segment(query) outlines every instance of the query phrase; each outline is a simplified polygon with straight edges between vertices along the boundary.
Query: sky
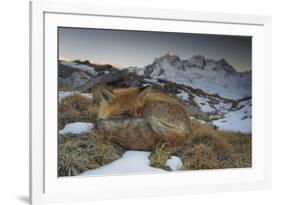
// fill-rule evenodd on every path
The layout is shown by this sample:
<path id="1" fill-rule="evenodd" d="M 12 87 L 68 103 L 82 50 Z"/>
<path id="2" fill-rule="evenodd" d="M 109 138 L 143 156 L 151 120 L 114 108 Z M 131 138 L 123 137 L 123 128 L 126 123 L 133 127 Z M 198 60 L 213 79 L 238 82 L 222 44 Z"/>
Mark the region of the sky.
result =
<path id="1" fill-rule="evenodd" d="M 164 55 L 169 51 L 180 57 L 182 60 L 191 58 L 192 56 L 200 54 L 210 59 L 219 60 L 223 58 L 235 68 L 239 72 L 247 71 L 251 70 L 252 42 L 252 37 L 238 36 L 215 35 L 203 34 L 180 33 L 162 32 L 140 31 L 112 30 L 85 28 L 72 28 L 60 27 L 58 30 L 59 57 L 62 59 L 71 59 L 90 60 L 99 63 L 107 63 L 121 67 L 135 66 L 142 67 L 152 63 L 154 59 Z"/>

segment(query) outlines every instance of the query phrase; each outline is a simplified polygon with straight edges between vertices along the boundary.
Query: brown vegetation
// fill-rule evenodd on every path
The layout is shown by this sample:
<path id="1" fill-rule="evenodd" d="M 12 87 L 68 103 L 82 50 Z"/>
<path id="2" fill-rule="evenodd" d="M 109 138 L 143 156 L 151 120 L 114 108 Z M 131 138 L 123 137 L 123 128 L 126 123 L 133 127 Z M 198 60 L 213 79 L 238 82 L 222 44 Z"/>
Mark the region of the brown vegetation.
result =
<path id="1" fill-rule="evenodd" d="M 192 128 L 192 133 L 187 144 L 179 146 L 170 146 L 166 143 L 159 142 L 152 151 L 150 158 L 151 166 L 161 168 L 167 170 L 171 170 L 165 164 L 168 158 L 174 155 L 180 157 L 183 163 L 182 170 L 216 169 L 227 168 L 232 168 L 251 167 L 252 163 L 251 143 L 252 145 L 251 134 L 245 134 L 238 132 L 229 132 L 216 130 L 207 125 L 201 124 L 194 119 L 191 124 Z M 89 134 L 83 134 L 74 136 L 68 135 L 59 135 L 58 159 L 58 176 L 73 176 L 90 169 L 94 169 L 109 163 L 121 157 L 124 151 L 112 137 L 108 136 L 103 136 L 94 132 Z M 92 122 L 96 117 L 96 112 L 95 107 L 89 99 L 77 94 L 72 96 L 65 97 L 59 104 L 59 128 L 61 129 L 66 123 L 78 121 L 83 121 Z"/>
<path id="2" fill-rule="evenodd" d="M 122 156 L 123 149 L 119 146 L 113 141 L 108 138 L 99 136 L 94 133 L 87 134 L 83 134 L 79 136 L 63 135 L 59 135 L 58 160 L 58 176 L 74 176 L 79 174 L 90 169 L 94 169 L 109 163 L 118 159 Z"/>
<path id="3" fill-rule="evenodd" d="M 190 139 L 187 145 L 181 146 L 174 146 L 169 150 L 164 152 L 156 149 L 156 152 L 151 155 L 151 165 L 158 167 L 163 167 L 165 162 L 164 160 L 156 160 L 163 158 L 168 158 L 172 155 L 176 155 L 180 157 L 183 162 L 183 170 L 213 169 L 226 168 L 234 168 L 251 167 L 251 135 L 238 132 L 230 132 L 215 130 L 209 126 L 205 125 L 199 123 L 194 120 L 192 123 L 193 131 Z"/>
<path id="4" fill-rule="evenodd" d="M 73 94 L 75 95 L 68 96 L 62 99 L 58 106 L 58 117 L 59 115 L 58 121 L 58 125 L 59 129 L 63 128 L 65 124 L 72 122 L 78 122 L 76 121 L 85 122 L 90 122 L 94 119 L 96 118 L 96 110 L 94 106 L 90 106 L 92 105 L 92 100 L 82 96 L 83 95 L 77 94 Z"/>

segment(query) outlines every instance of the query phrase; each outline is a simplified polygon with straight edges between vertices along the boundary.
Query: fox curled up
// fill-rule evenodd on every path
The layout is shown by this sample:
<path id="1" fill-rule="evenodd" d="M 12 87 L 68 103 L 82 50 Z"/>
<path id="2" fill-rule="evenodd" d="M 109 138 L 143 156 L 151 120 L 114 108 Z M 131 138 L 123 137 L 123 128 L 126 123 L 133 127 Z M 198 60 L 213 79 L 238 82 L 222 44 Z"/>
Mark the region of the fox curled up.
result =
<path id="1" fill-rule="evenodd" d="M 108 135 L 117 140 L 122 147 L 126 149 L 147 150 L 152 150 L 160 140 L 171 145 L 182 145 L 186 143 L 191 133 L 191 124 L 189 116 L 186 110 L 181 103 L 174 98 L 168 95 L 158 91 L 155 91 L 149 86 L 142 88 L 120 88 L 111 90 L 101 87 L 92 91 L 94 101 L 93 102 L 98 108 L 98 120 L 96 121 L 94 130 L 104 135 Z"/>

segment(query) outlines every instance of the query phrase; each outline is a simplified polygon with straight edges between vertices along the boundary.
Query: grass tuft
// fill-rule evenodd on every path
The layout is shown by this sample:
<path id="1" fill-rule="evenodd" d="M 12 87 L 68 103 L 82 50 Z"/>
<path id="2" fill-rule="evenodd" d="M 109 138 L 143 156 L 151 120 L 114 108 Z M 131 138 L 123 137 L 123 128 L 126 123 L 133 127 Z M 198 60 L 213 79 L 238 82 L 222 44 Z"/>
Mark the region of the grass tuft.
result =
<path id="1" fill-rule="evenodd" d="M 85 122 L 90 122 L 97 117 L 97 112 L 94 106 L 92 106 L 92 100 L 85 97 L 79 94 L 73 94 L 75 95 L 68 96 L 62 99 L 58 106 L 59 117 L 58 122 L 59 129 L 62 129 L 67 123 L 80 121 Z"/>
<path id="2" fill-rule="evenodd" d="M 251 167 L 251 135 L 238 132 L 231 132 L 216 130 L 207 125 L 201 124 L 193 120 L 192 123 L 193 132 L 187 144 L 183 146 L 176 146 L 171 149 L 171 154 L 177 155 L 182 159 L 183 163 L 183 170 L 213 169 L 226 168 L 232 168 Z"/>
<path id="3" fill-rule="evenodd" d="M 182 170 L 192 170 L 211 169 L 234 168 L 251 167 L 251 135 L 238 132 L 231 132 L 216 130 L 207 125 L 199 123 L 194 119 L 192 122 L 192 135 L 186 145 L 180 145 L 172 147 L 166 146 L 162 144 L 156 146 L 156 148 L 150 156 L 151 166 L 168 170 L 170 170 L 165 164 L 168 158 L 172 155 L 178 156 L 182 160 L 183 164 Z"/>
<path id="4" fill-rule="evenodd" d="M 166 167 L 166 162 L 169 158 L 170 157 L 169 146 L 167 144 L 160 141 L 156 146 L 154 150 L 152 152 L 149 158 L 150 160 L 150 166 L 164 169 L 169 171 L 171 170 L 167 165 Z"/>
<path id="5" fill-rule="evenodd" d="M 121 157 L 123 153 L 123 149 L 121 147 L 105 138 L 97 135 L 96 133 L 92 132 L 92 133 L 81 135 L 59 135 L 58 170 L 58 176 L 74 176 L 79 174 L 90 169 L 94 169 L 100 167 L 104 165 L 112 162 Z"/>

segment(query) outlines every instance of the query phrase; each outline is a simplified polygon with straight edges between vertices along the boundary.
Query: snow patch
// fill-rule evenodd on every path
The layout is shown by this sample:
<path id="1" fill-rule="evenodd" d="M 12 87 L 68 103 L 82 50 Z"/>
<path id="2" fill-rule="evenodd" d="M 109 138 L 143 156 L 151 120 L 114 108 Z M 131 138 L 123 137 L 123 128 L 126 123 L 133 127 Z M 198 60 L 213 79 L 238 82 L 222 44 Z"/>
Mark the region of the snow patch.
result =
<path id="1" fill-rule="evenodd" d="M 193 97 L 194 100 L 200 108 L 201 111 L 204 112 L 210 113 L 216 111 L 215 109 L 211 107 L 207 101 L 207 99 L 203 97 L 194 95 L 194 99 Z"/>
<path id="2" fill-rule="evenodd" d="M 187 92 L 183 91 L 175 95 L 178 97 L 182 99 L 183 100 L 188 100 L 189 96 L 189 94 Z"/>
<path id="3" fill-rule="evenodd" d="M 164 170 L 163 170 L 159 168 L 155 168 L 150 166 L 150 162 L 149 157 L 151 153 L 152 152 L 144 151 L 126 151 L 121 158 L 111 163 L 96 169 L 89 170 L 82 173 L 78 176 L 82 176 L 105 175 L 113 175 L 128 174 L 151 173 L 164 173 L 168 171 Z M 180 158 L 176 156 L 172 156 L 171 158 L 167 160 L 166 165 L 170 167 L 172 171 L 176 171 L 181 169 L 180 168 L 184 165 L 183 164 Z"/>
<path id="4" fill-rule="evenodd" d="M 221 114 L 229 112 L 230 108 L 232 107 L 232 103 L 225 103 L 222 101 L 218 102 L 220 103 L 214 105 L 214 106 L 217 110 L 219 114 Z"/>
<path id="5" fill-rule="evenodd" d="M 166 162 L 166 166 L 170 167 L 172 171 L 175 171 L 180 170 L 183 165 L 183 164 L 180 158 L 176 156 L 172 156 L 170 160 L 169 158 Z"/>
<path id="6" fill-rule="evenodd" d="M 81 122 L 73 122 L 75 123 L 70 123 L 65 125 L 65 127 L 61 130 L 59 130 L 59 134 L 77 134 L 86 133 L 90 132 L 93 127 L 94 127 L 93 123 Z"/>
<path id="7" fill-rule="evenodd" d="M 79 176 L 83 176 L 102 175 L 114 175 L 125 174 L 146 173 L 162 173 L 167 171 L 158 168 L 154 168 L 149 166 L 150 163 L 149 158 L 150 152 L 142 151 L 126 151 L 121 158 L 111 163 L 93 170 L 86 171 L 80 174 Z"/>
<path id="8" fill-rule="evenodd" d="M 138 71 L 136 73 L 139 75 L 144 75 L 144 68 L 140 68 L 136 70 Z"/>
<path id="9" fill-rule="evenodd" d="M 234 131 L 238 131 L 246 133 L 251 133 L 252 127 L 252 115 L 251 108 L 252 110 L 251 102 L 249 101 L 245 101 L 239 103 L 234 111 L 231 111 L 225 114 L 223 118 L 218 120 L 213 121 L 212 123 L 222 130 Z"/>

